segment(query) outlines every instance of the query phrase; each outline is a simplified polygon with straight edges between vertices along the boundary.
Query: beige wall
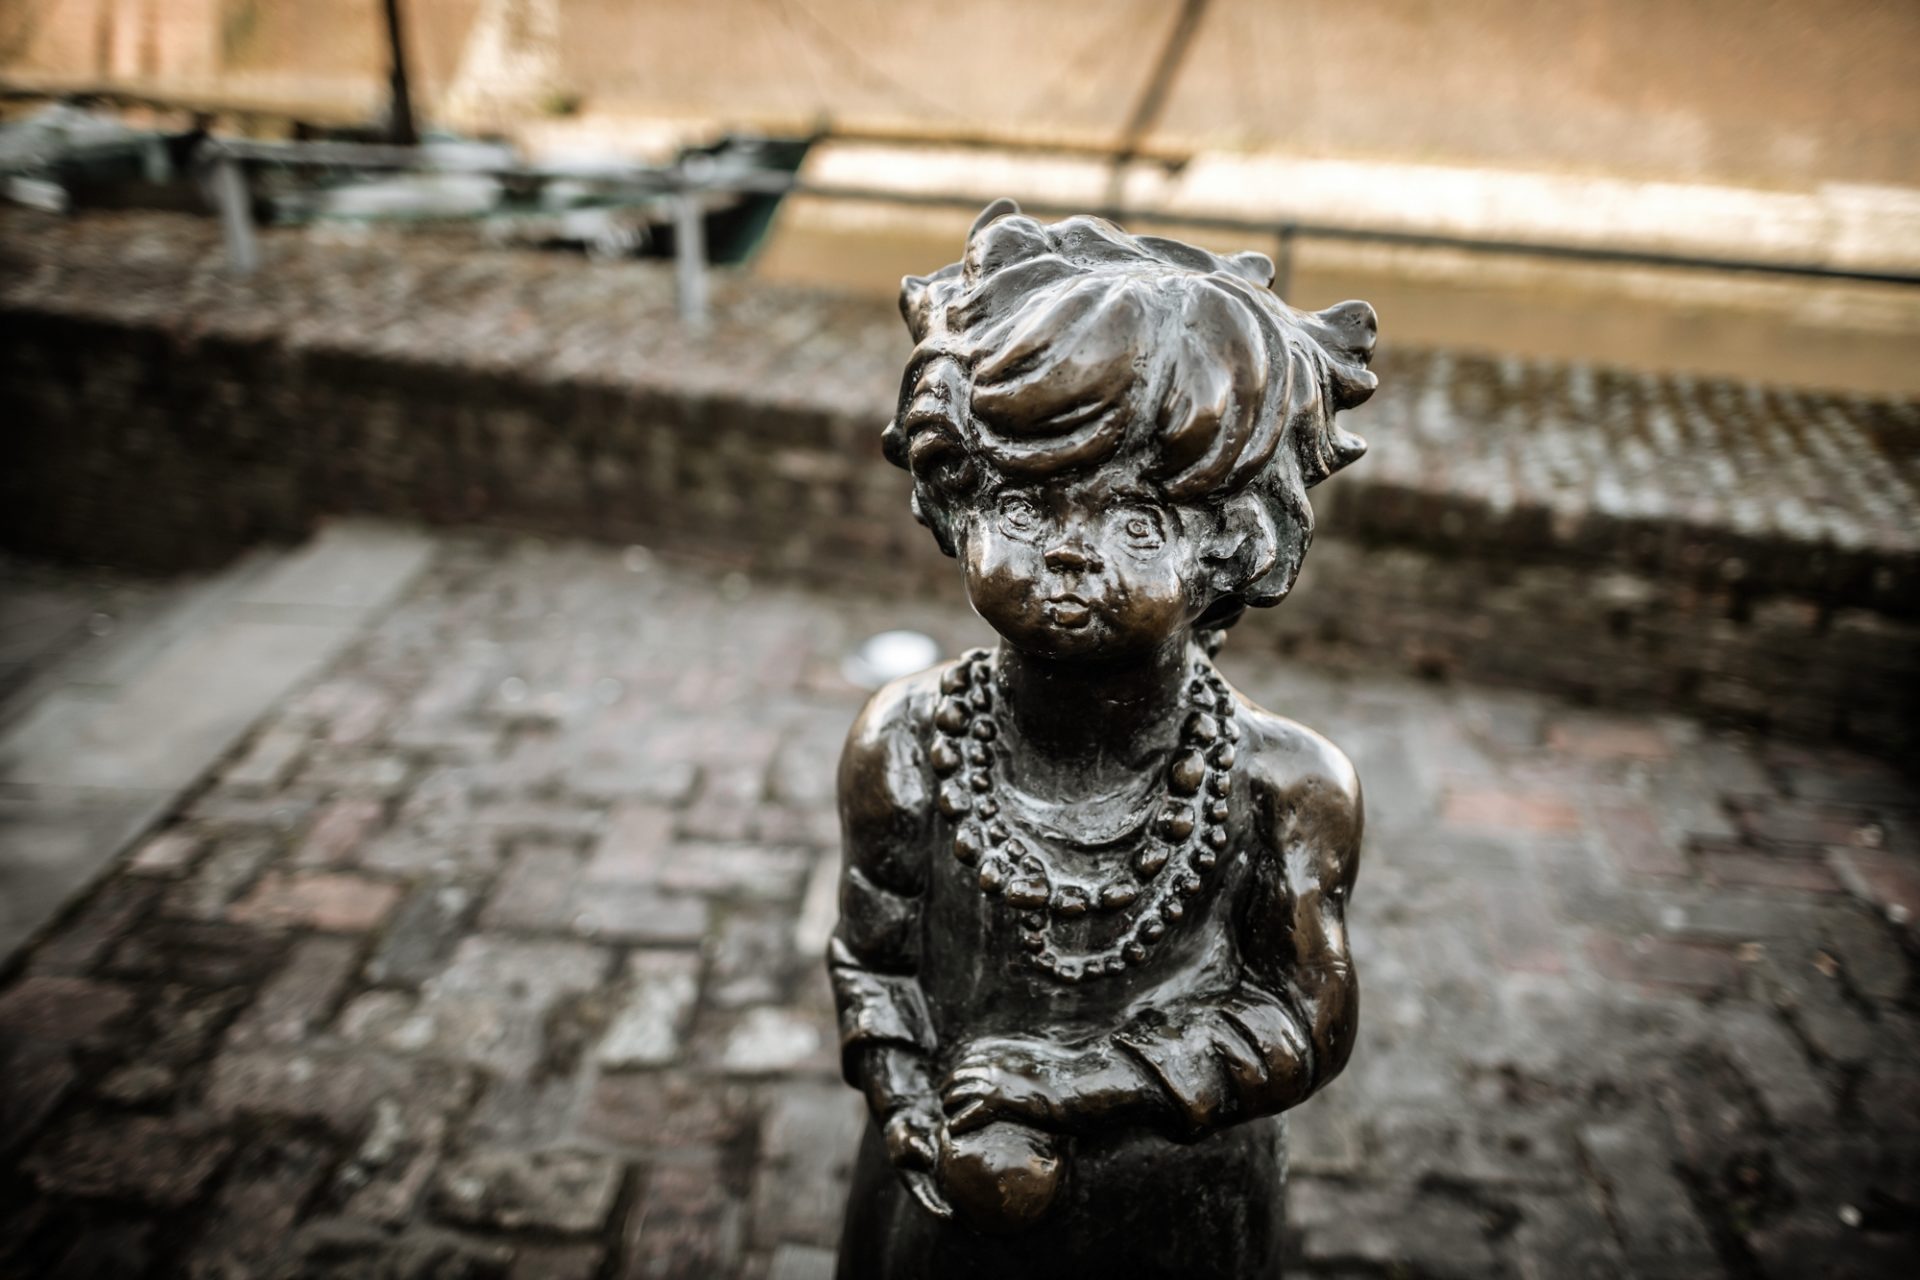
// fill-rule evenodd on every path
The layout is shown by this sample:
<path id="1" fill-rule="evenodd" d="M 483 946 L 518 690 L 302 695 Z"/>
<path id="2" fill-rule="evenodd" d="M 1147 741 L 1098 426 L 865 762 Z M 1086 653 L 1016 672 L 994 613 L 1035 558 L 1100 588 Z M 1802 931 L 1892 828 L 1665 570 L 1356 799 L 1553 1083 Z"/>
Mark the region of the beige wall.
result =
<path id="1" fill-rule="evenodd" d="M 0 0 L 0 75 L 55 76 L 86 83 L 113 82 L 178 88 L 198 93 L 226 86 L 237 91 L 306 101 L 319 86 L 355 85 L 352 105 L 385 82 L 387 52 L 380 0 Z M 479 0 L 404 0 L 415 72 L 429 87 L 451 76 Z"/>
<path id="2" fill-rule="evenodd" d="M 1170 133 L 1191 133 L 1228 118 L 1294 149 L 1549 167 L 1600 167 L 1611 171 L 1765 184 L 1816 179 L 1912 184 L 1920 173 L 1920 2 L 1897 0 L 1296 0 L 1281 7 L 1253 0 L 1226 0 L 1193 51 L 1196 74 L 1184 76 L 1165 120 Z"/>
<path id="3" fill-rule="evenodd" d="M 164 4 L 149 0 L 62 0 L 59 4 L 10 2 L 0 7 L 0 57 L 8 66 L 96 72 L 105 77 L 124 80 L 141 79 L 164 73 L 198 78 L 213 74 L 219 66 L 219 0 L 169 0 Z"/>
<path id="4" fill-rule="evenodd" d="M 1920 2 L 1903 0 L 1213 0 L 1167 105 L 1157 143 L 1702 179 L 1764 186 L 1829 181 L 1914 185 L 1920 157 Z M 825 115 L 849 124 L 1106 140 L 1126 117 L 1179 9 L 1171 0 L 978 0 L 974 3 L 867 0 L 558 0 L 563 14 L 562 78 L 593 110 L 795 125 Z M 0 63 L 13 72 L 239 85 L 299 98 L 352 80 L 375 92 L 384 65 L 377 0 L 0 0 Z M 479 0 L 408 0 L 418 73 L 429 95 L 451 81 Z"/>

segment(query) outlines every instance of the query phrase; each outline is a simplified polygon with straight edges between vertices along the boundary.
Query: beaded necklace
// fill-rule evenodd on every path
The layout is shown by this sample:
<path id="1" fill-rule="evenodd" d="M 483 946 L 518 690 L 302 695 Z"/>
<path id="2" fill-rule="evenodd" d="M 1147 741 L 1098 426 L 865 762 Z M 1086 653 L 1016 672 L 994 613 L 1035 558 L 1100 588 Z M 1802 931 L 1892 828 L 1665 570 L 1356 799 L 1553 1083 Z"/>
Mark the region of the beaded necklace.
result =
<path id="1" fill-rule="evenodd" d="M 1022 947 L 1038 967 L 1069 983 L 1119 972 L 1144 960 L 1150 950 L 1185 913 L 1184 899 L 1196 895 L 1230 843 L 1226 828 L 1238 730 L 1231 693 L 1206 661 L 1195 661 L 1186 694 L 1191 709 L 1166 772 L 1165 794 L 1146 836 L 1125 867 L 1096 880 L 1071 877 L 1045 861 L 1033 836 L 1018 834 L 995 796 L 998 726 L 993 714 L 991 654 L 982 648 L 968 652 L 943 674 L 928 761 L 941 781 L 936 804 L 954 825 L 953 856 L 976 873 L 980 891 L 1021 911 Z M 1090 913 L 1114 913 L 1124 924 L 1117 941 L 1099 950 L 1075 953 L 1064 948 L 1051 936 L 1054 922 L 1084 917 Z"/>

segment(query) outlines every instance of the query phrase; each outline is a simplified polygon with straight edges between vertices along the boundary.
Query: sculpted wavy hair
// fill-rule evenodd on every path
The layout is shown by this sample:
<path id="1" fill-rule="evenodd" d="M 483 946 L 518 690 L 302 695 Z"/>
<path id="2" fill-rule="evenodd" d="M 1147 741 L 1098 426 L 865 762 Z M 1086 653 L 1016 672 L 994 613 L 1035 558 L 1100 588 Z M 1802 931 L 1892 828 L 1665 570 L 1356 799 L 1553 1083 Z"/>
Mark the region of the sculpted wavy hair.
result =
<path id="1" fill-rule="evenodd" d="M 1366 443 L 1336 426 L 1335 413 L 1366 401 L 1377 384 L 1369 369 L 1376 319 L 1365 302 L 1345 302 L 1318 313 L 1292 309 L 1270 291 L 1273 263 L 1258 252 L 1223 257 L 1172 240 L 1128 234 L 1103 219 L 1082 216 L 1044 225 L 1003 199 L 983 211 L 970 233 L 963 261 L 903 282 L 900 306 L 916 345 L 903 377 L 897 413 L 883 435 L 884 454 L 914 478 L 913 511 L 948 555 L 956 554 L 958 523 L 973 498 L 996 480 L 1024 482 L 1076 471 L 1115 466 L 1168 502 L 1220 521 L 1216 542 L 1236 548 L 1201 628 L 1226 626 L 1246 607 L 1276 604 L 1292 588 L 1313 530 L 1306 490 L 1361 456 Z"/>

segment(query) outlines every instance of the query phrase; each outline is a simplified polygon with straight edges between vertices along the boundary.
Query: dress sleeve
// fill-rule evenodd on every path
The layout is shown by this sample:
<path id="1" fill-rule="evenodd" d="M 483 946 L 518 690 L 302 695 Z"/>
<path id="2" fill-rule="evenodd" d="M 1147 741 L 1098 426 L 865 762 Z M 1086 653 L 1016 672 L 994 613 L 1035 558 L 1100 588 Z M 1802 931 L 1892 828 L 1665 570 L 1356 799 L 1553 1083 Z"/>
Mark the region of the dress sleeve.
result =
<path id="1" fill-rule="evenodd" d="M 1221 999 L 1188 1002 L 1157 1019 L 1137 1022 L 1117 1034 L 1116 1042 L 1145 1066 L 1173 1103 L 1180 1130 L 1188 1137 L 1199 1137 L 1235 1122 L 1278 1112 L 1304 1099 L 1316 1085 L 1312 1049 L 1300 1017 L 1280 998 L 1245 981 Z"/>
<path id="2" fill-rule="evenodd" d="M 878 694 L 854 725 L 841 760 L 839 790 L 843 843 L 839 922 L 829 945 L 828 967 L 840 1028 L 843 1070 L 850 1083 L 863 1087 L 854 1074 L 863 1049 L 876 1045 L 895 1045 L 926 1053 L 935 1047 L 934 1027 L 918 977 L 922 939 L 921 919 L 932 808 L 918 735 L 913 730 L 910 695 L 889 689 Z"/>
<path id="3" fill-rule="evenodd" d="M 1199 1137 L 1232 1123 L 1280 1112 L 1300 1103 L 1343 1068 L 1352 1046 L 1358 997 L 1346 939 L 1344 912 L 1357 864 L 1360 830 L 1358 787 L 1348 794 L 1310 796 L 1310 803 L 1278 805 L 1261 831 L 1265 851 L 1250 874 L 1235 925 L 1241 958 L 1239 978 L 1230 989 L 1188 998 L 1142 1014 L 1114 1035 L 1115 1045 L 1138 1060 L 1166 1094 L 1183 1137 Z"/>
<path id="4" fill-rule="evenodd" d="M 849 867 L 842 877 L 842 919 L 829 947 L 828 968 L 839 1020 L 843 1062 L 850 1062 L 865 1045 L 892 1043 L 928 1052 L 935 1047 L 932 1023 L 906 940 L 918 937 L 918 903 L 872 884 L 856 867 Z"/>

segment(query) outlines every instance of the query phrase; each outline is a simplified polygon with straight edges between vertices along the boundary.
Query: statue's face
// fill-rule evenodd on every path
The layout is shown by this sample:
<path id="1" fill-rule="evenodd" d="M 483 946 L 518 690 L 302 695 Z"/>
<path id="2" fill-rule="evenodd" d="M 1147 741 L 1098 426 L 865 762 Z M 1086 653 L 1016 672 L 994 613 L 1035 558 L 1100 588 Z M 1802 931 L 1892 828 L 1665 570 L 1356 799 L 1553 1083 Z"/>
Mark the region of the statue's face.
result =
<path id="1" fill-rule="evenodd" d="M 1041 656 L 1094 659 L 1143 653 L 1160 645 L 1196 619 L 1207 601 L 1197 599 L 1194 553 L 1178 509 L 1100 473 L 1030 484 L 994 486 L 978 496 L 966 526 L 962 554 L 971 604 L 1012 647 Z"/>

